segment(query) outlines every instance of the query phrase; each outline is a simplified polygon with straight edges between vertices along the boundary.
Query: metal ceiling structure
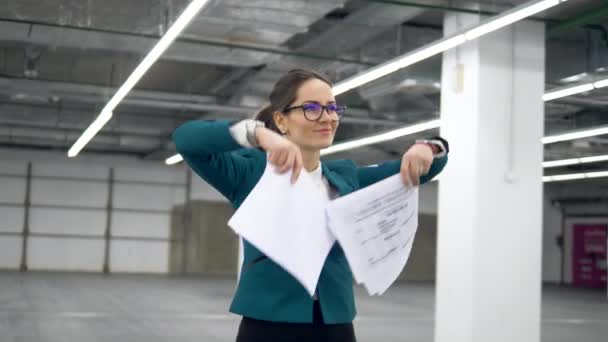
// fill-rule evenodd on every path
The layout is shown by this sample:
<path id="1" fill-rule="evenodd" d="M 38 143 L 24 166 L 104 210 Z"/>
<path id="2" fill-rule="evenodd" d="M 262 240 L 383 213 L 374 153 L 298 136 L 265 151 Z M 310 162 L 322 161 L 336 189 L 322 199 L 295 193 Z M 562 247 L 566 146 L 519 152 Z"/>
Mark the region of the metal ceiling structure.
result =
<path id="1" fill-rule="evenodd" d="M 313 68 L 328 74 L 331 79 L 338 81 L 441 37 L 443 14 L 450 12 L 498 13 L 525 1 L 462 1 L 456 6 L 454 1 L 320 0 L 212 0 L 117 109 L 112 120 L 87 147 L 85 152 L 128 154 L 160 161 L 174 153 L 170 140 L 171 131 L 182 122 L 197 118 L 236 118 L 252 116 L 264 102 L 275 80 L 286 71 L 295 67 Z M 6 148 L 52 149 L 66 151 L 93 119 L 142 58 L 188 4 L 188 0 L 90 0 L 85 2 L 77 0 L 19 0 L 0 8 L 0 144 Z M 382 78 L 340 97 L 351 109 L 338 134 L 338 141 L 439 117 L 441 60 L 437 57 Z M 608 3 L 600 0 L 571 0 L 534 18 L 547 23 L 547 89 L 608 75 Z M 546 134 L 608 124 L 608 89 L 546 102 Z M 545 155 L 547 160 L 608 153 L 608 138 L 600 137 L 547 145 Z M 341 154 L 362 163 L 371 163 L 398 155 L 415 137 L 407 137 Z M 582 165 L 590 170 L 608 165 Z M 568 167 L 551 171 L 557 173 L 567 171 Z"/>

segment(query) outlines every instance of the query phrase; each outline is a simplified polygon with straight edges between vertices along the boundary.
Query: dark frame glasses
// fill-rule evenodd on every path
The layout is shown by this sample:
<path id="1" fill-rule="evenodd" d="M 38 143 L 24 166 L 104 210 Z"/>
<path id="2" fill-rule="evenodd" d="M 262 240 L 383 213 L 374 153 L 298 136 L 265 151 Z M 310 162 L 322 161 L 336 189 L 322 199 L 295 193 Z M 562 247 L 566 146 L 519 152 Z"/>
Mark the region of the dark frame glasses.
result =
<path id="1" fill-rule="evenodd" d="M 288 107 L 283 110 L 283 113 L 286 113 L 295 109 L 299 109 L 301 108 L 303 112 L 306 119 L 310 121 L 317 121 L 321 118 L 324 111 L 326 111 L 330 116 L 334 111 L 337 115 L 339 120 L 342 118 L 346 111 L 347 107 L 343 105 L 339 105 L 331 103 L 326 106 L 320 104 L 315 102 L 308 103 L 304 103 L 298 106 Z"/>

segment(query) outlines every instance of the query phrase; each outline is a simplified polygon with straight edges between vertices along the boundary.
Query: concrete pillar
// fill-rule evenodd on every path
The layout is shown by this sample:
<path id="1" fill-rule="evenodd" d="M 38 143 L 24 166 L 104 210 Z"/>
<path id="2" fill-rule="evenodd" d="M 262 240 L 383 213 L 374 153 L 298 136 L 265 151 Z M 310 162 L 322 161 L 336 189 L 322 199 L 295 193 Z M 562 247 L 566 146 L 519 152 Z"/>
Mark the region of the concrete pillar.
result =
<path id="1" fill-rule="evenodd" d="M 435 336 L 436 342 L 514 342 L 540 342 L 542 214 L 542 143 L 544 107 L 541 97 L 544 91 L 545 36 L 543 23 L 525 21 L 508 27 L 444 53 L 442 75 L 441 134 L 449 140 L 451 149 L 450 160 L 439 184 L 438 211 L 438 243 Z M 448 14 L 443 27 L 447 35 L 479 22 L 480 16 L 465 14 Z"/>

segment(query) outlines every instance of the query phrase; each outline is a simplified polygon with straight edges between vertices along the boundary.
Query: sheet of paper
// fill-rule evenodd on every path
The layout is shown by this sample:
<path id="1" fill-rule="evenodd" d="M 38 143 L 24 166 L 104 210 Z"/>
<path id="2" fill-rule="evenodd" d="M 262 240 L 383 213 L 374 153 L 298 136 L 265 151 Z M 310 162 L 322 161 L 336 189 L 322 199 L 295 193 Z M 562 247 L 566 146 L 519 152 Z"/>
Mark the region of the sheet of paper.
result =
<path id="1" fill-rule="evenodd" d="M 325 210 L 328 200 L 324 194 L 314 184 L 309 174 L 303 170 L 295 184 L 290 184 L 291 172 L 280 174 L 276 173 L 274 166 L 267 164 L 265 171 L 258 183 L 229 221 L 228 224 L 235 232 L 248 241 L 288 272 L 304 286 L 311 296 L 313 295 L 325 260 L 335 240 L 333 236 L 327 228 Z"/>
<path id="2" fill-rule="evenodd" d="M 356 281 L 364 284 L 370 295 L 381 294 L 386 291 L 397 278 L 404 267 L 410 254 L 418 224 L 418 188 L 405 188 L 398 174 L 363 189 L 330 202 L 325 210 L 328 218 L 328 227 L 339 242 L 345 253 Z"/>

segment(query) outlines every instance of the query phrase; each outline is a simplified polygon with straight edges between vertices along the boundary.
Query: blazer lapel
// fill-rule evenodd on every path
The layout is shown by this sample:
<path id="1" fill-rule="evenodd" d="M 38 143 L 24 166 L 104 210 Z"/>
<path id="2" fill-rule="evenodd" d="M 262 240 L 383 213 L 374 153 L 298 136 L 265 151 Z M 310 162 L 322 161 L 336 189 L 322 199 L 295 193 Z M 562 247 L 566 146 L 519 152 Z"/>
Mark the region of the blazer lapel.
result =
<path id="1" fill-rule="evenodd" d="M 348 194 L 351 190 L 347 183 L 342 179 L 341 175 L 333 171 L 327 167 L 325 163 L 322 163 L 322 174 L 326 177 L 328 181 L 333 187 L 337 189 L 338 193 L 342 196 Z"/>

